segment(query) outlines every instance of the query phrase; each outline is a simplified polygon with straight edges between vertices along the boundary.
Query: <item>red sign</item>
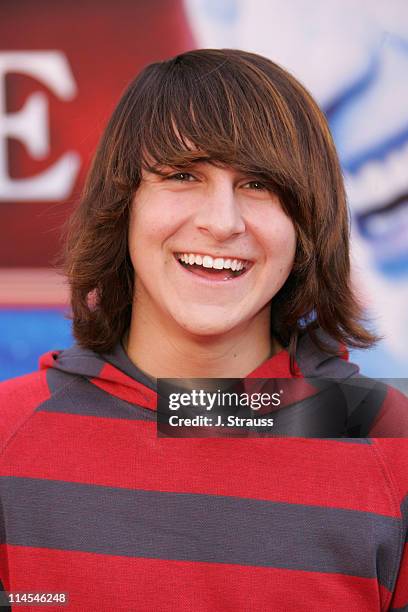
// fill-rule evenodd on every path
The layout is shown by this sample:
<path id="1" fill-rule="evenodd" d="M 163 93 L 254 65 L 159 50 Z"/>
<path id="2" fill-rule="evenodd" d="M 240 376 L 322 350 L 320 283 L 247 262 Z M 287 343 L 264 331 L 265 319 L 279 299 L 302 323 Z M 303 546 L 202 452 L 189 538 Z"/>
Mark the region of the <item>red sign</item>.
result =
<path id="1" fill-rule="evenodd" d="M 146 64 L 171 57 L 194 46 L 181 0 L 140 0 L 57 2 L 51 0 L 23 1 L 3 0 L 0 28 L 0 268 L 45 268 L 51 265 L 59 249 L 60 227 L 78 198 L 91 157 L 104 127 L 118 99 L 128 83 Z"/>

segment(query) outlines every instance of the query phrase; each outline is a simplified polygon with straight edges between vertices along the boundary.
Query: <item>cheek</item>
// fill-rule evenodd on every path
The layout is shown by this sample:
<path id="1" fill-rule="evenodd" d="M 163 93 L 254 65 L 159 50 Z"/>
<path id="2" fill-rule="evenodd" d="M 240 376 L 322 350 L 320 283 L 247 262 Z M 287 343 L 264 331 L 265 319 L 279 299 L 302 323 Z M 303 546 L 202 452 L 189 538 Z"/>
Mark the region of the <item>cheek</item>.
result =
<path id="1" fill-rule="evenodd" d="M 179 202 L 178 199 L 171 198 L 167 195 L 158 193 L 150 194 L 141 193 L 140 196 L 134 199 L 129 228 L 129 238 L 133 240 L 140 240 L 157 245 L 158 241 L 163 241 L 168 237 L 175 233 L 185 222 L 188 215 L 187 207 L 183 201 Z"/>
<path id="2" fill-rule="evenodd" d="M 264 219 L 264 223 L 258 231 L 262 232 L 263 242 L 266 246 L 266 251 L 269 257 L 274 261 L 280 263 L 279 268 L 285 269 L 289 266 L 291 267 L 295 257 L 297 241 L 296 231 L 291 219 L 282 212 L 278 215 L 275 215 L 271 220 Z"/>
<path id="3" fill-rule="evenodd" d="M 129 249 L 130 253 L 135 252 L 141 253 L 156 246 L 161 240 L 165 234 L 166 230 L 166 226 L 160 216 L 154 215 L 147 208 L 143 208 L 132 212 L 129 224 L 129 230 L 128 234 L 129 240 Z"/>

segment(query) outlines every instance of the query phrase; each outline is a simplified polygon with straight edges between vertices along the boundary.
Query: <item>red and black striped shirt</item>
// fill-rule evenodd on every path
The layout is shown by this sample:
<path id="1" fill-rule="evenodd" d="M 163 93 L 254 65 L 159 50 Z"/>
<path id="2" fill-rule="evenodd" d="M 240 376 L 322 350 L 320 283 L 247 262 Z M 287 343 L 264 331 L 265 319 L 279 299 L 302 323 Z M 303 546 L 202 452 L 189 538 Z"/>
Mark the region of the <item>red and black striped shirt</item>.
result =
<path id="1" fill-rule="evenodd" d="M 156 395 L 154 384 L 130 362 L 121 347 L 104 357 L 77 347 L 66 351 L 49 353 L 42 358 L 41 371 L 0 384 L 1 502 L 0 531 L 1 542 L 0 575 L 4 590 L 18 592 L 68 593 L 71 610 L 210 611 L 294 611 L 361 612 L 408 610 L 408 440 L 389 436 L 408 435 L 407 400 L 399 391 L 385 384 L 369 419 L 361 406 L 353 406 L 353 415 L 359 414 L 368 429 L 366 436 L 319 439 L 301 437 L 235 438 L 158 438 L 156 431 Z M 295 363 L 299 376 L 359 377 L 358 368 L 344 359 L 327 356 L 302 339 Z M 290 378 L 288 353 L 284 349 L 249 375 L 258 378 Z"/>

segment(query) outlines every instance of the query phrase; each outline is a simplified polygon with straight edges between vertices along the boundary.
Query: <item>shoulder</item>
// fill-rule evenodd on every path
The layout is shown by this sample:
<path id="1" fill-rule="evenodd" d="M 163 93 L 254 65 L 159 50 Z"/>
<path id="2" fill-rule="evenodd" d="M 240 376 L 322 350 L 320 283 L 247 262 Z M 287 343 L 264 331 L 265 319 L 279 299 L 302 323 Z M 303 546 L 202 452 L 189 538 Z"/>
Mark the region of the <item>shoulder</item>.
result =
<path id="1" fill-rule="evenodd" d="M 4 448 L 8 441 L 13 435 L 35 411 L 37 407 L 50 398 L 51 394 L 47 381 L 47 375 L 46 370 L 43 370 L 16 378 L 0 383 L 0 450 Z"/>
<path id="2" fill-rule="evenodd" d="M 347 399 L 349 416 L 349 427 L 355 429 L 356 434 L 363 437 L 378 438 L 408 438 L 408 398 L 401 390 L 380 380 L 365 377 L 360 374 L 341 383 L 342 390 Z"/>
<path id="3" fill-rule="evenodd" d="M 371 441 L 379 454 L 391 475 L 390 477 L 400 494 L 400 501 L 404 500 L 408 494 L 408 437 L 395 439 L 389 438 L 378 438 Z"/>
<path id="4" fill-rule="evenodd" d="M 303 376 L 307 378 L 319 378 L 338 381 L 338 385 L 345 397 L 348 417 L 347 427 L 349 434 L 353 437 L 371 437 L 408 438 L 408 408 L 407 385 L 400 390 L 396 385 L 407 381 L 382 380 L 370 378 L 361 373 L 358 365 L 349 361 L 349 354 L 346 348 L 330 338 L 322 329 L 318 328 L 315 332 L 315 337 L 327 347 L 338 354 L 332 354 L 318 347 L 309 333 L 305 333 L 300 336 L 296 357 L 296 361 Z"/>
<path id="5" fill-rule="evenodd" d="M 381 382 L 377 381 L 377 385 L 382 397 L 378 412 L 375 420 L 372 425 L 370 432 L 371 437 L 408 438 L 408 397 L 401 390 L 390 384 L 385 384 Z"/>
<path id="6" fill-rule="evenodd" d="M 408 536 L 408 437 L 402 438 L 375 438 L 371 440 L 372 446 L 376 453 L 378 461 L 385 477 L 388 482 L 388 488 L 391 493 L 390 499 L 399 513 L 403 522 L 403 532 Z"/>

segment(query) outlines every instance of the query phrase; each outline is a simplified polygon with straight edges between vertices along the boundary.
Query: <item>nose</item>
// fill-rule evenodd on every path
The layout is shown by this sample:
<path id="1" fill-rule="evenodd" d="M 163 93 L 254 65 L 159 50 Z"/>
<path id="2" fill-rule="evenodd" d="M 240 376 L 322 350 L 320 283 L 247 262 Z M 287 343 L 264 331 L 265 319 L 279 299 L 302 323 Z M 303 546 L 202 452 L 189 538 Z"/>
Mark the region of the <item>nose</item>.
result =
<path id="1" fill-rule="evenodd" d="M 235 235 L 241 234 L 246 231 L 246 226 L 240 210 L 237 196 L 235 192 L 234 186 L 230 180 L 226 179 L 225 181 L 221 181 L 203 194 L 195 219 L 195 224 L 197 228 L 204 232 L 208 232 L 216 240 L 221 242 L 226 240 Z"/>

